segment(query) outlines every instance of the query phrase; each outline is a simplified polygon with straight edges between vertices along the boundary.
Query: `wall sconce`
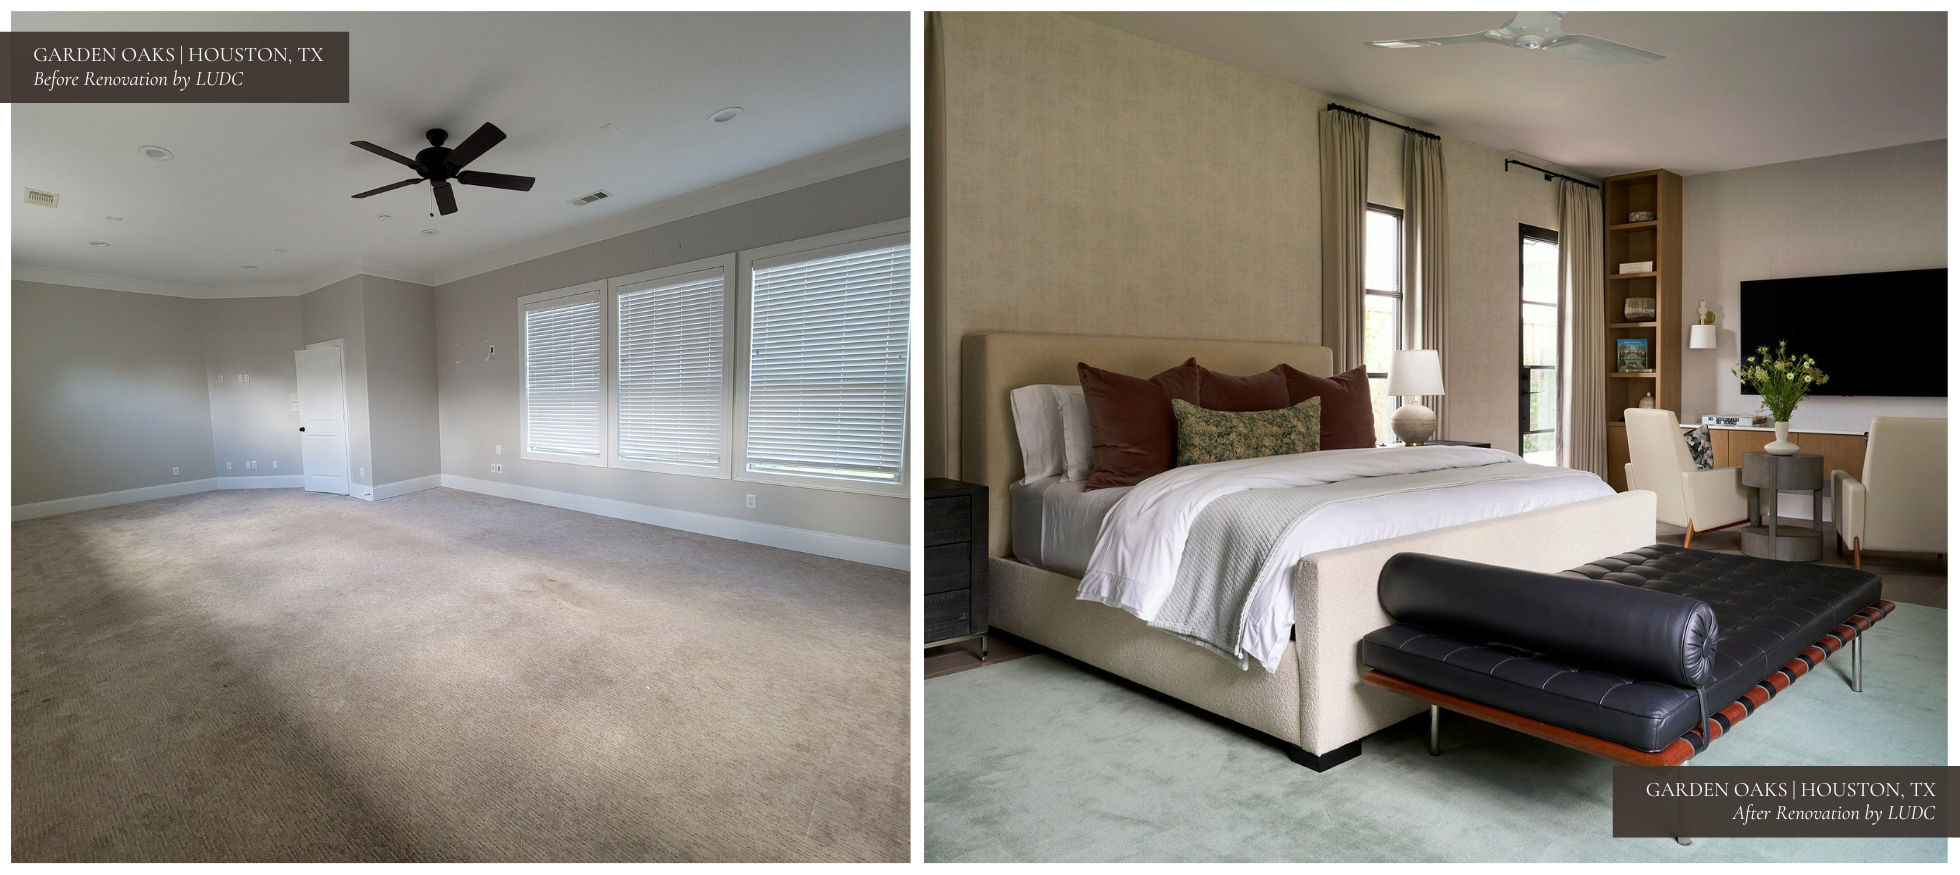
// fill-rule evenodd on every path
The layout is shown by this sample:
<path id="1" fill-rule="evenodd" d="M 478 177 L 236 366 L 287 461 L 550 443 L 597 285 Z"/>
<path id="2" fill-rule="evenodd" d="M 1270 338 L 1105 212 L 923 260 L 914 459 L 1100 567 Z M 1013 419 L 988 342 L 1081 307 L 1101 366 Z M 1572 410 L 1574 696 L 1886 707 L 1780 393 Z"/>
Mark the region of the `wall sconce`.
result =
<path id="1" fill-rule="evenodd" d="M 1717 345 L 1717 328 L 1715 314 L 1709 310 L 1705 301 L 1701 301 L 1698 306 L 1699 322 L 1691 327 L 1688 347 L 1692 349 L 1715 349 Z"/>

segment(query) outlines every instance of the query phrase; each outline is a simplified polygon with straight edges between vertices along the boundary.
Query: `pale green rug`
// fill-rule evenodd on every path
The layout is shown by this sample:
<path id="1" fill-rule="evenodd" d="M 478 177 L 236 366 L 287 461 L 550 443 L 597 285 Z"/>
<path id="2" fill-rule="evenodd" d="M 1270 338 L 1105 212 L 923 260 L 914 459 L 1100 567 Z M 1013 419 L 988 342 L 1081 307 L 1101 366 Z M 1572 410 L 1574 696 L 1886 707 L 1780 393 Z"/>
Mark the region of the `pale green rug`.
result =
<path id="1" fill-rule="evenodd" d="M 1463 717 L 1445 713 L 1442 757 L 1428 757 L 1419 728 L 1407 723 L 1367 739 L 1362 757 L 1320 774 L 1290 763 L 1278 748 L 1051 656 L 1039 655 L 925 682 L 925 860 L 930 861 L 1623 861 L 1656 862 L 1783 861 L 1828 862 L 1946 861 L 1946 839 L 1698 839 L 1688 848 L 1667 839 L 1616 839 L 1611 836 L 1610 762 Z M 1850 654 L 1837 655 L 1713 745 L 1697 762 L 1706 765 L 1915 765 L 1947 762 L 1947 611 L 1903 604 L 1868 635 L 1863 694 L 1849 689 Z"/>

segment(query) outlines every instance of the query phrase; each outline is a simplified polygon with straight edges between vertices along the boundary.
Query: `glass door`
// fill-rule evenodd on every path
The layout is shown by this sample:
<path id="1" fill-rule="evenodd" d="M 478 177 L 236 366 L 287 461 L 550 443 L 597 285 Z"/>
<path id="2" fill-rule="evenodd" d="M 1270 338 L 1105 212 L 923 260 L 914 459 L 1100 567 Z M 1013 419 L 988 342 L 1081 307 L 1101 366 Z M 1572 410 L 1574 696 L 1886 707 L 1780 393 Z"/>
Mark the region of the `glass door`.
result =
<path id="1" fill-rule="evenodd" d="M 1559 420 L 1561 344 L 1557 232 L 1522 224 L 1520 230 L 1521 361 L 1519 418 L 1521 455 L 1530 464 L 1557 465 L 1557 428 Z"/>

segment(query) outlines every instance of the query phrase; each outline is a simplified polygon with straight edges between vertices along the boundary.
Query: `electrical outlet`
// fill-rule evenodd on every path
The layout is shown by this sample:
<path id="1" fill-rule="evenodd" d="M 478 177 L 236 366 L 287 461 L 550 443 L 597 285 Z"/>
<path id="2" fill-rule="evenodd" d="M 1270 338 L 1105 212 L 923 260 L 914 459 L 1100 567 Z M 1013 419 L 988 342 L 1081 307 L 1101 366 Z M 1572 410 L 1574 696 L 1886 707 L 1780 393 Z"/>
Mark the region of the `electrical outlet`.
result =
<path id="1" fill-rule="evenodd" d="M 364 478 L 365 478 L 365 467 L 358 468 L 358 476 Z"/>
<path id="2" fill-rule="evenodd" d="M 300 406 L 298 402 L 293 402 L 290 406 L 291 411 L 296 412 L 300 411 Z"/>
<path id="3" fill-rule="evenodd" d="M 179 467 L 172 466 L 172 476 L 179 476 L 180 472 Z"/>
<path id="4" fill-rule="evenodd" d="M 756 507 L 756 495 L 752 494 L 747 494 L 745 497 L 745 507 L 752 509 Z"/>
<path id="5" fill-rule="evenodd" d="M 250 374 L 240 374 L 239 377 L 239 382 L 246 383 L 250 381 Z"/>
<path id="6" fill-rule="evenodd" d="M 279 466 L 279 462 L 275 459 L 272 463 L 272 468 L 276 470 Z"/>
<path id="7" fill-rule="evenodd" d="M 500 463 L 492 463 L 490 467 L 493 473 L 502 473 L 503 467 Z"/>
<path id="8" fill-rule="evenodd" d="M 247 469 L 257 470 L 257 460 L 247 461 Z"/>
<path id="9" fill-rule="evenodd" d="M 296 404 L 300 399 L 298 393 L 294 393 L 290 395 L 290 400 Z"/>
<path id="10" fill-rule="evenodd" d="M 231 461 L 226 461 L 225 466 L 226 470 L 231 470 L 233 466 Z"/>
<path id="11" fill-rule="evenodd" d="M 494 445 L 494 451 L 496 455 L 501 455 L 502 451 L 501 445 Z"/>
<path id="12" fill-rule="evenodd" d="M 221 374 L 217 376 L 217 382 L 221 383 L 225 383 L 225 375 Z"/>

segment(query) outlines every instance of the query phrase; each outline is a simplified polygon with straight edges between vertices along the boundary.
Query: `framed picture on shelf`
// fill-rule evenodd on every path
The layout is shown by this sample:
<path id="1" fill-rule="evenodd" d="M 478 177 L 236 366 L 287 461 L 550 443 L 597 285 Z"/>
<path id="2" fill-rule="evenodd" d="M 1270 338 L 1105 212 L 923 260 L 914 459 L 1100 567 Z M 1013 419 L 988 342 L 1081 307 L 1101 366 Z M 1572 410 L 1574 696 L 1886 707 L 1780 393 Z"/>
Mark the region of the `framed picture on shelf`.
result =
<path id="1" fill-rule="evenodd" d="M 1653 370 L 1649 353 L 1649 340 L 1645 338 L 1622 338 L 1617 340 L 1616 353 L 1617 371 L 1621 373 L 1645 373 Z"/>

